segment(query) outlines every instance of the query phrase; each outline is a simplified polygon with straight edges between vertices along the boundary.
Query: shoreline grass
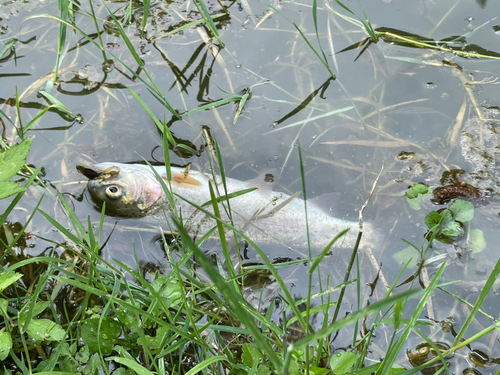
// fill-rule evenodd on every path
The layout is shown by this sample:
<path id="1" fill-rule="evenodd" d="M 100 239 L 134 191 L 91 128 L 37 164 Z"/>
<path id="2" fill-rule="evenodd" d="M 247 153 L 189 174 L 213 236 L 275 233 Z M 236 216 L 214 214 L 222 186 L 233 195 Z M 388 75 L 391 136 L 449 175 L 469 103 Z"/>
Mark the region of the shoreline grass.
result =
<path id="1" fill-rule="evenodd" d="M 444 221 L 443 215 L 430 230 L 431 235 L 421 248 L 407 241 L 419 254 L 417 271 L 407 280 L 401 280 L 412 260 L 407 261 L 386 292 L 373 298 L 365 297 L 366 287 L 358 248 L 354 248 L 344 280 L 337 281 L 321 272 L 320 266 L 343 233 L 336 234 L 320 254 L 312 254 L 309 247 L 307 258 L 280 263 L 272 261 L 261 248 L 237 228 L 231 220 L 222 220 L 223 214 L 231 219 L 231 198 L 235 196 L 228 193 L 222 152 L 214 136 L 206 132 L 210 171 L 222 179 L 222 186 L 211 186 L 211 200 L 205 205 L 195 207 L 215 220 L 216 225 L 195 243 L 182 225 L 182 213 L 175 209 L 175 200 L 184 198 L 175 194 L 169 184 L 160 179 L 173 211 L 176 234 L 172 243 L 162 239 L 170 267 L 168 275 L 158 272 L 145 276 L 136 257 L 137 268 L 119 261 L 111 262 L 101 255 L 109 239 L 103 238 L 104 206 L 97 227 L 89 218 L 80 218 L 63 195 L 58 193 L 57 200 L 67 217 L 71 229 L 39 207 L 43 195 L 17 234 L 8 230 L 7 220 L 29 186 L 38 185 L 46 192 L 51 192 L 38 177 L 42 167 L 33 170 L 22 163 L 16 172 L 23 185 L 0 218 L 5 240 L 0 237 L 0 374 L 142 374 L 229 374 L 233 375 L 308 374 L 321 375 L 412 374 L 437 363 L 436 371 L 449 371 L 449 356 L 499 329 L 498 320 L 481 309 L 500 272 L 500 260 L 495 266 L 448 350 L 441 350 L 437 343 L 438 322 L 421 318 L 432 296 L 442 289 L 460 303 L 468 302 L 445 289 L 451 283 L 439 283 L 447 264 L 441 262 L 423 290 L 415 288 L 424 268 L 431 261 L 424 259 Z M 47 17 L 59 21 L 59 36 L 54 80 L 40 93 L 49 104 L 27 123 L 21 121 L 20 99 L 16 92 L 17 125 L 10 123 L 22 141 L 47 111 L 54 110 L 76 120 L 81 119 L 49 92 L 65 56 L 66 40 L 69 28 L 79 33 L 102 52 L 103 64 L 110 64 L 107 53 L 126 67 L 174 119 L 239 101 L 233 125 L 251 100 L 250 90 L 240 94 L 223 92 L 227 97 L 181 113 L 173 107 L 147 70 L 124 29 L 132 17 L 132 1 L 122 20 L 110 12 L 113 23 L 139 69 L 133 70 L 114 54 L 105 49 L 92 4 L 90 14 L 77 13 L 93 19 L 99 42 L 75 25 L 71 3 L 61 2 L 60 16 L 36 15 L 26 18 Z M 14 250 L 19 240 L 32 234 L 26 232 L 35 214 L 39 214 L 65 239 L 56 245 L 52 239 L 41 239 L 65 249 L 62 255 L 54 251 L 48 255 L 22 259 Z M 378 39 L 403 42 L 411 48 L 436 49 L 469 57 L 474 53 L 457 51 L 442 42 L 423 41 L 372 26 L 365 15 L 359 21 L 372 38 L 362 44 L 363 52 Z M 150 116 L 161 133 L 167 174 L 170 181 L 170 148 L 182 148 L 194 156 L 198 151 L 176 141 L 164 118 L 160 120 L 131 86 L 130 93 Z M 194 2 L 203 19 L 185 24 L 167 34 L 171 35 L 201 23 L 218 42 L 220 49 L 210 48 L 216 59 L 225 47 L 214 23 L 222 14 L 211 14 L 203 0 Z M 410 335 L 417 337 L 434 356 L 424 357 L 418 366 L 404 370 L 400 363 Z M 318 4 L 314 0 L 312 10 L 318 50 L 313 47 L 302 30 L 292 22 L 299 35 L 330 74 L 324 90 L 335 78 L 320 42 Z M 307 296 L 294 296 L 291 284 L 281 276 L 284 268 L 307 266 Z M 262 284 L 258 304 L 254 305 L 244 298 L 248 276 L 255 272 L 265 274 L 268 281 Z M 236 237 L 242 238 L 256 250 L 263 264 L 244 265 Z M 222 256 L 215 265 L 204 251 L 203 242 L 213 234 L 218 234 Z M 306 176 L 301 149 L 297 147 L 302 195 L 307 198 Z M 468 337 L 466 333 L 480 313 L 491 324 Z M 355 290 L 355 307 L 347 311 L 344 301 L 346 287 Z M 267 304 L 263 297 L 267 284 L 278 285 L 277 296 Z M 145 0 L 140 32 L 144 36 L 149 9 L 155 5 Z M 387 337 L 388 346 L 382 348 L 383 356 L 374 350 L 379 332 Z M 358 107 L 354 105 L 308 118 L 313 121 Z M 38 264 L 44 271 L 30 280 L 25 269 Z M 336 337 L 346 332 L 349 338 L 337 346 Z M 269 133 L 305 124 L 297 121 Z M 298 107 L 302 109 L 319 93 L 320 89 Z M 9 148 L 2 139 L 1 161 Z M 0 57 L 16 43 L 8 42 Z M 237 253 L 236 261 L 230 256 L 234 245 Z M 313 279 L 318 281 L 318 291 L 313 292 Z M 473 55 L 477 57 L 498 58 L 492 55 Z"/>

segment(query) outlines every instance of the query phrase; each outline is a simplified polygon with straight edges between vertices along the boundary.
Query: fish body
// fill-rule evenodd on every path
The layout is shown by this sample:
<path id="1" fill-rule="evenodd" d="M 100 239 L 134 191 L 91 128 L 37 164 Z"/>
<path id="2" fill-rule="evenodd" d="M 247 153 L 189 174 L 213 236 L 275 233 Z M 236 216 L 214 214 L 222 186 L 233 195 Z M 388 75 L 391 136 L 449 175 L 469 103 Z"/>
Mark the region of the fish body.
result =
<path id="1" fill-rule="evenodd" d="M 307 228 L 311 246 L 320 251 L 342 230 L 349 228 L 349 232 L 336 243 L 334 247 L 353 248 L 358 234 L 358 223 L 335 218 L 320 208 L 308 202 L 307 207 L 308 228 L 306 222 L 304 201 L 295 195 L 291 196 L 285 193 L 272 191 L 270 184 L 264 176 L 260 181 L 245 182 L 226 177 L 227 195 L 258 186 L 255 190 L 218 203 L 222 221 L 231 221 L 226 210 L 230 208 L 230 212 L 234 226 L 259 245 L 268 244 L 282 244 L 290 248 L 307 248 L 308 243 Z M 173 211 L 159 181 L 149 166 L 138 164 L 102 163 L 85 168 L 78 167 L 79 171 L 89 177 L 88 188 L 95 202 L 99 204 L 106 203 L 106 213 L 116 216 L 140 218 L 144 221 L 160 226 L 164 230 L 176 231 L 171 218 Z M 171 167 L 171 187 L 177 212 L 181 215 L 185 229 L 194 237 L 201 237 L 216 225 L 216 221 L 208 215 L 178 197 L 179 196 L 199 206 L 211 200 L 209 185 L 211 182 L 215 191 L 217 187 L 221 197 L 225 195 L 224 187 L 218 176 L 213 180 L 212 176 L 201 172 L 175 167 Z M 370 223 L 364 223 L 363 243 L 374 245 L 377 236 Z M 165 166 L 154 166 L 155 171 L 168 185 Z M 209 212 L 213 212 L 212 203 L 203 207 Z"/>

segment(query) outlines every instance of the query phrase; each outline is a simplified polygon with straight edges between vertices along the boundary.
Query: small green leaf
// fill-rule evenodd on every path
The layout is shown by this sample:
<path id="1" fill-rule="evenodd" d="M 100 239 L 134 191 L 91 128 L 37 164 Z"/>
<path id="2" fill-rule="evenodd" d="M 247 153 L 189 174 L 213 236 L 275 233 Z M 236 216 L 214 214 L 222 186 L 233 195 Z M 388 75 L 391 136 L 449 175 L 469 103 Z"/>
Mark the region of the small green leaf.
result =
<path id="1" fill-rule="evenodd" d="M 431 193 L 428 187 L 424 185 L 419 183 L 411 186 L 406 194 L 407 202 L 412 210 L 420 210 L 422 201 L 428 197 Z"/>
<path id="2" fill-rule="evenodd" d="M 109 355 L 112 351 L 114 342 L 121 332 L 120 324 L 109 317 L 102 318 L 100 329 L 99 324 L 100 319 L 96 318 L 92 319 L 88 319 L 84 321 L 81 327 L 82 337 L 84 344 L 88 346 L 91 352 L 99 352 L 99 348 L 103 355 Z M 99 330 L 99 336 L 97 335 Z"/>
<path id="3" fill-rule="evenodd" d="M 20 274 L 10 270 L 6 270 L 2 272 L 0 272 L 0 293 L 4 290 L 9 286 L 14 283 L 20 278 L 24 275 Z"/>
<path id="4" fill-rule="evenodd" d="M 5 331 L 0 331 L 0 361 L 2 361 L 6 359 L 10 352 L 13 346 L 12 339 L 10 333 Z"/>
<path id="5" fill-rule="evenodd" d="M 83 363 L 87 363 L 90 357 L 90 351 L 88 346 L 86 345 L 82 347 L 81 347 L 75 355 L 75 359 L 80 362 Z"/>
<path id="6" fill-rule="evenodd" d="M 246 366 L 252 367 L 256 361 L 257 362 L 258 362 L 263 359 L 263 355 L 261 351 L 253 346 L 247 343 L 246 342 L 243 346 L 242 351 L 242 357 L 241 357 L 243 364 L 248 365 Z"/>
<path id="7" fill-rule="evenodd" d="M 48 319 L 32 319 L 26 331 L 28 334 L 37 340 L 44 341 L 62 341 L 64 338 L 66 333 L 61 326 Z"/>
<path id="8" fill-rule="evenodd" d="M 388 375 L 392 375 L 405 371 L 405 368 L 402 367 L 396 364 L 394 364 L 392 368 L 389 371 Z"/>
<path id="9" fill-rule="evenodd" d="M 313 375 L 326 375 L 331 372 L 330 371 L 329 369 L 316 367 L 309 367 L 309 373 Z"/>
<path id="10" fill-rule="evenodd" d="M 470 246 L 473 254 L 475 254 L 483 251 L 486 247 L 486 242 L 484 238 L 484 233 L 479 229 L 472 229 L 470 232 L 470 241 L 471 245 Z"/>
<path id="11" fill-rule="evenodd" d="M 142 375 L 152 375 L 156 374 L 148 370 L 139 364 L 136 360 L 132 360 L 124 358 L 116 357 L 109 357 L 105 359 L 108 361 L 114 361 L 118 363 L 128 367 L 131 370 L 136 372 L 137 374 Z"/>
<path id="12" fill-rule="evenodd" d="M 42 313 L 51 303 L 50 301 L 42 301 L 37 303 L 36 303 L 32 310 L 31 311 L 31 316 L 33 317 Z M 19 316 L 19 323 L 22 327 L 26 322 L 27 316 L 28 316 L 28 312 L 29 304 L 28 304 L 23 307 Z"/>
<path id="13" fill-rule="evenodd" d="M 424 221 L 428 228 L 431 229 L 440 223 L 441 219 L 441 214 L 435 211 L 430 211 L 426 216 Z"/>
<path id="14" fill-rule="evenodd" d="M 407 194 L 406 194 L 409 199 L 413 199 L 418 197 L 419 195 L 423 195 L 431 193 L 428 187 L 422 184 L 419 183 L 414 185 L 409 188 Z"/>
<path id="15" fill-rule="evenodd" d="M 133 324 L 135 320 L 134 316 L 128 313 L 126 309 L 122 307 L 119 306 L 114 309 L 114 311 L 118 319 L 124 326 L 129 328 L 131 329 L 133 328 Z"/>
<path id="16" fill-rule="evenodd" d="M 420 258 L 420 254 L 414 247 L 410 246 L 409 246 L 396 253 L 392 256 L 394 260 L 395 261 L 399 263 L 404 265 L 405 264 L 411 259 L 411 261 L 408 266 L 408 268 L 412 268 L 416 266 Z"/>
<path id="17" fill-rule="evenodd" d="M 335 375 L 342 375 L 350 371 L 353 366 L 359 358 L 359 354 L 357 354 L 350 352 L 342 352 L 333 355 L 330 359 L 330 366 Z"/>
<path id="18" fill-rule="evenodd" d="M 139 337 L 137 340 L 137 344 L 140 345 L 144 345 L 150 348 L 151 349 L 158 349 L 161 347 L 161 343 L 166 341 L 165 339 L 165 335 L 169 334 L 170 329 L 169 328 L 164 326 L 160 326 L 157 330 L 155 335 L 157 336 L 153 337 L 149 335 L 145 335 L 145 342 L 143 342 L 142 338 Z"/>
<path id="19" fill-rule="evenodd" d="M 472 203 L 464 200 L 457 199 L 456 201 L 451 204 L 449 208 L 453 213 L 455 217 L 455 220 L 459 221 L 463 223 L 472 220 L 474 213 L 474 207 Z"/>
<path id="20" fill-rule="evenodd" d="M 257 375 L 271 375 L 273 372 L 269 367 L 263 364 L 262 364 L 258 367 L 257 371 Z"/>
<path id="21" fill-rule="evenodd" d="M 111 374 L 116 375 L 132 375 L 132 373 L 128 370 L 125 368 L 122 367 L 118 368 Z"/>
<path id="22" fill-rule="evenodd" d="M 174 303 L 179 302 L 182 298 L 182 289 L 177 279 L 162 275 L 159 278 L 153 281 L 152 285 L 155 290 L 160 293 L 162 297 L 168 298 Z"/>
<path id="23" fill-rule="evenodd" d="M 455 221 L 448 221 L 444 223 L 443 224 L 441 228 L 441 233 L 447 236 L 452 237 L 457 237 L 461 236 L 464 232 L 459 222 Z"/>
<path id="24" fill-rule="evenodd" d="M 20 143 L 15 145 L 8 149 L 0 153 L 0 181 L 4 181 L 10 178 L 16 174 L 25 164 L 26 158 L 29 152 L 33 140 L 33 136 L 25 139 Z"/>
<path id="25" fill-rule="evenodd" d="M 83 371 L 83 375 L 93 375 L 98 373 L 98 371 L 101 367 L 101 361 L 100 357 L 98 353 L 94 353 L 90 358 L 88 362 Z"/>

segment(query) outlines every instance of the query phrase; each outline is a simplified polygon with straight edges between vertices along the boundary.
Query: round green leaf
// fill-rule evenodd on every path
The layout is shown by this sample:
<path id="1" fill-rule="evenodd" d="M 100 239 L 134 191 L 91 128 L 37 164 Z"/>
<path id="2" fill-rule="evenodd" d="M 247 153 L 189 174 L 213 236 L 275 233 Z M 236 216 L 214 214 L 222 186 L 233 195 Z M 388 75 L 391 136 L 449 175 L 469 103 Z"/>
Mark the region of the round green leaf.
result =
<path id="1" fill-rule="evenodd" d="M 350 371 L 353 366 L 359 358 L 359 354 L 357 354 L 350 352 L 342 352 L 333 355 L 330 359 L 330 366 L 332 370 L 335 375 L 342 375 Z"/>
<path id="2" fill-rule="evenodd" d="M 65 332 L 60 325 L 55 323 L 48 319 L 32 319 L 29 324 L 28 328 L 25 330 L 28 334 L 37 340 L 44 341 L 44 340 L 51 341 L 62 341 L 65 336 Z"/>
<path id="3" fill-rule="evenodd" d="M 434 211 L 430 211 L 426 216 L 424 221 L 428 228 L 431 229 L 437 225 L 440 221 L 441 220 L 441 216 L 438 212 Z"/>
<path id="4" fill-rule="evenodd" d="M 429 194 L 430 192 L 429 188 L 426 186 L 422 184 L 419 183 L 412 186 L 408 189 L 407 196 L 409 199 L 413 199 L 417 197 L 418 195 L 422 195 Z"/>
<path id="5" fill-rule="evenodd" d="M 484 238 L 484 233 L 479 229 L 472 229 L 470 232 L 470 241 L 471 245 L 470 246 L 473 254 L 479 253 L 479 252 L 483 251 L 486 247 L 486 242 Z"/>
<path id="6" fill-rule="evenodd" d="M 472 203 L 464 200 L 457 199 L 457 200 L 451 204 L 449 208 L 453 213 L 455 217 L 455 220 L 462 222 L 462 223 L 468 221 L 472 220 L 474 213 L 474 207 Z"/>
<path id="7" fill-rule="evenodd" d="M 82 337 L 84 344 L 87 345 L 91 352 L 99 352 L 99 348 L 103 355 L 108 355 L 112 352 L 114 340 L 118 337 L 121 332 L 120 324 L 109 317 L 102 318 L 100 329 L 99 327 L 100 318 L 89 319 L 83 322 L 81 327 Z"/>
<path id="8" fill-rule="evenodd" d="M 422 184 L 416 184 L 411 186 L 406 194 L 407 203 L 408 203 L 411 209 L 416 210 L 420 210 L 422 201 L 427 198 L 430 193 L 431 193 L 428 187 Z"/>

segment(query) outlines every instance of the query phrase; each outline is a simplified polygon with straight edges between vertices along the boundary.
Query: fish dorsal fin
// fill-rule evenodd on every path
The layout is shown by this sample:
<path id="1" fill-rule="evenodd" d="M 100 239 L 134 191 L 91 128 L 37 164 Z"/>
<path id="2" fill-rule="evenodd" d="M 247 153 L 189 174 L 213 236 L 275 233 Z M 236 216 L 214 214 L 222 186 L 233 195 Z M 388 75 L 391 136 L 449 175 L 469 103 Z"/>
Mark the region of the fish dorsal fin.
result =
<path id="1" fill-rule="evenodd" d="M 187 187 L 185 188 L 201 186 L 203 184 L 198 180 L 192 176 L 187 173 L 181 172 L 175 172 L 171 173 L 171 183 L 177 185 L 181 187 Z M 166 181 L 166 176 L 162 176 L 165 181 Z"/>
<path id="2" fill-rule="evenodd" d="M 259 191 L 266 192 L 271 192 L 277 179 L 279 175 L 279 171 L 276 169 L 271 169 L 273 170 L 268 170 L 260 174 L 253 179 L 246 182 L 247 187 L 258 187 Z"/>

